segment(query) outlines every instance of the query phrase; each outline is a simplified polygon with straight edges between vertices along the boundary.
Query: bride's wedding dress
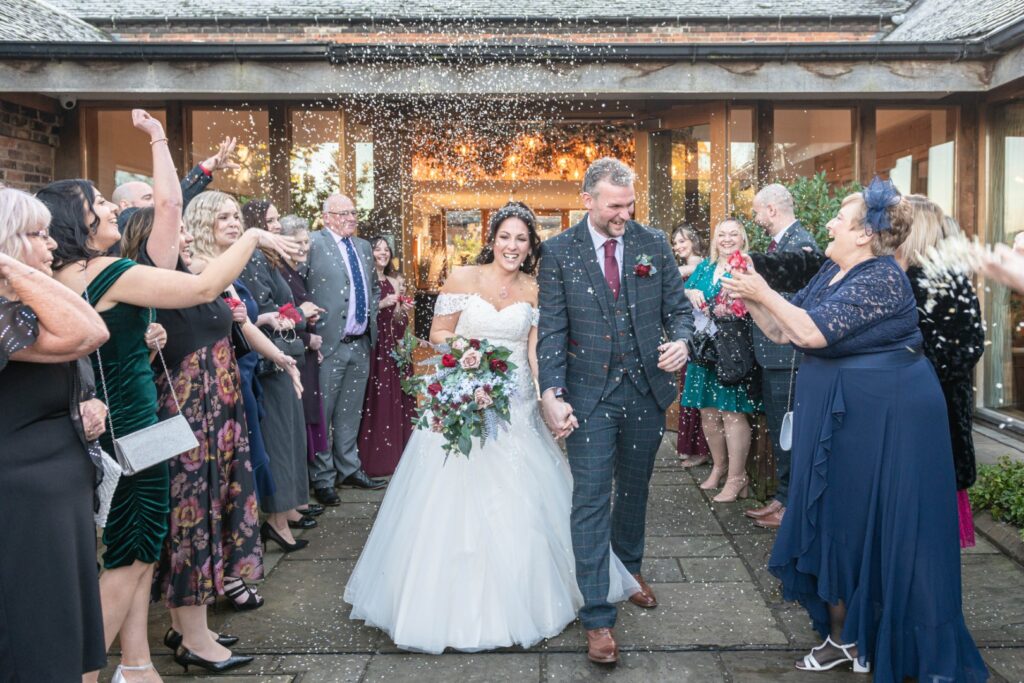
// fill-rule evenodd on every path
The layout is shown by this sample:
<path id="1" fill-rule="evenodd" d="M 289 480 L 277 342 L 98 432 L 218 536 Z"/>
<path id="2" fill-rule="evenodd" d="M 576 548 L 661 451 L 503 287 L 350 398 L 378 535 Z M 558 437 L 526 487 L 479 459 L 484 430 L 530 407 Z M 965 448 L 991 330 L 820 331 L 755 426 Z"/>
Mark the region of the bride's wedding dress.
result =
<path id="1" fill-rule="evenodd" d="M 346 587 L 343 598 L 352 605 L 351 617 L 386 631 L 400 649 L 439 654 L 447 647 L 462 651 L 478 651 L 517 645 L 525 647 L 560 633 L 574 618 L 583 601 L 576 582 L 570 527 L 572 482 L 568 464 L 540 418 L 527 355 L 527 339 L 538 312 L 525 301 L 498 310 L 478 295 L 441 295 L 435 308 L 438 316 L 461 312 L 456 332 L 460 336 L 486 339 L 511 350 L 520 392 L 511 404 L 511 426 L 481 448 L 477 440 L 468 458 L 456 453 L 445 459 L 441 436 L 425 430 L 414 431 L 392 479 L 367 542 Z M 610 600 L 618 601 L 638 590 L 637 584 L 612 553 Z"/>

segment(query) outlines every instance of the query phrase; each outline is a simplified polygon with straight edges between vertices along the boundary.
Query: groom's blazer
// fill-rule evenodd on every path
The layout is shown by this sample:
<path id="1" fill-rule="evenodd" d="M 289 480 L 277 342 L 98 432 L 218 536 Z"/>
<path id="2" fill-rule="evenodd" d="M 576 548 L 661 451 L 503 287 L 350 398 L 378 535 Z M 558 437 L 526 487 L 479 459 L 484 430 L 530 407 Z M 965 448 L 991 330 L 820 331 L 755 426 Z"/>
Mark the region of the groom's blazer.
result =
<path id="1" fill-rule="evenodd" d="M 574 227 L 542 243 L 538 278 L 540 315 L 537 351 L 541 392 L 554 387 L 564 388 L 578 418 L 587 418 L 602 398 L 612 358 L 614 326 L 612 319 L 614 301 L 598 261 L 586 218 Z M 623 242 L 622 287 L 628 299 L 631 323 L 640 353 L 642 367 L 657 403 L 664 410 L 678 397 L 677 377 L 658 368 L 659 346 L 666 341 L 690 340 L 693 334 L 693 315 L 675 259 L 663 232 L 629 220 Z M 641 256 L 648 256 L 656 271 L 645 277 L 638 276 L 634 270 Z"/>

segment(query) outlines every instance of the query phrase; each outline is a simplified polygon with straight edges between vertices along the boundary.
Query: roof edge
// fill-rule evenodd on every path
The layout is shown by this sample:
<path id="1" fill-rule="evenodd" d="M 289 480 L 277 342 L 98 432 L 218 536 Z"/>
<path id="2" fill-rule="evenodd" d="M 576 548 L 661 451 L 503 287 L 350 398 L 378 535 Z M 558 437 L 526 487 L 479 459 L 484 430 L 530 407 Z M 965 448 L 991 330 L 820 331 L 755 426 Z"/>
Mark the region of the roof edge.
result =
<path id="1" fill-rule="evenodd" d="M 372 62 L 445 63 L 533 62 L 710 61 L 868 61 L 913 59 L 934 61 L 994 58 L 1017 43 L 985 41 L 800 43 L 654 44 L 563 43 L 551 41 L 365 45 L 349 45 L 323 42 L 311 43 L 164 43 L 117 41 L 113 42 L 52 42 L 0 41 L 0 60 L 43 60 L 246 61 L 312 61 L 324 59 L 334 63 Z"/>

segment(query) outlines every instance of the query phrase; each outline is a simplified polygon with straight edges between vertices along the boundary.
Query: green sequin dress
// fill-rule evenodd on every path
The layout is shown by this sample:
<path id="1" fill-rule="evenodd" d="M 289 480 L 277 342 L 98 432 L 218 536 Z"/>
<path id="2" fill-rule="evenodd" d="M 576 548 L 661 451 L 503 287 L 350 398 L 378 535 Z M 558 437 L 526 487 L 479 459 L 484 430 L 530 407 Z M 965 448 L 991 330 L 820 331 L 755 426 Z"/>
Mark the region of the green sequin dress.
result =
<path id="1" fill-rule="evenodd" d="M 695 361 L 691 361 L 687 367 L 685 384 L 680 402 L 682 407 L 701 408 L 715 408 L 726 411 L 748 413 L 760 412 L 761 408 L 760 400 L 751 400 L 744 384 L 733 386 L 724 386 L 718 380 L 714 370 L 706 367 Z M 702 291 L 709 307 L 721 290 L 721 281 L 713 281 L 716 264 L 709 259 L 704 259 L 697 267 L 686 283 L 686 288 Z"/>
<path id="2" fill-rule="evenodd" d="M 151 319 L 151 309 L 120 303 L 100 314 L 110 331 L 110 338 L 99 350 L 106 387 L 106 396 L 114 434 L 121 437 L 157 423 L 157 393 L 144 336 Z M 122 476 L 116 488 L 103 538 L 106 548 L 103 558 L 104 567 L 108 569 L 131 565 L 136 560 L 152 564 L 159 560 L 163 542 L 168 532 L 170 510 L 168 464 L 164 462 L 131 476 Z M 129 259 L 119 259 L 108 266 L 89 283 L 87 293 L 89 302 L 98 302 L 115 282 L 129 269 L 137 264 Z M 102 448 L 113 455 L 110 429 L 101 436 Z M 101 376 L 96 353 L 91 356 L 98 383 Z M 98 386 L 98 397 L 105 399 L 102 386 Z"/>

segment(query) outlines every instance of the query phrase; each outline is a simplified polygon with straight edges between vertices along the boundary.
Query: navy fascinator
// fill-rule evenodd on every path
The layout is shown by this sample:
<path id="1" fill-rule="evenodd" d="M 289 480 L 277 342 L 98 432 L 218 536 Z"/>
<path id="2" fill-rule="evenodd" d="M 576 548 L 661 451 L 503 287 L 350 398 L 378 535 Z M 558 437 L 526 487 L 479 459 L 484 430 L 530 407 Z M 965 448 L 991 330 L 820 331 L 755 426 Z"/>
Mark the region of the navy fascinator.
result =
<path id="1" fill-rule="evenodd" d="M 882 180 L 877 174 L 870 184 L 862 193 L 867 209 L 866 221 L 872 231 L 877 232 L 892 229 L 887 209 L 897 205 L 901 199 L 901 195 L 891 180 Z"/>

